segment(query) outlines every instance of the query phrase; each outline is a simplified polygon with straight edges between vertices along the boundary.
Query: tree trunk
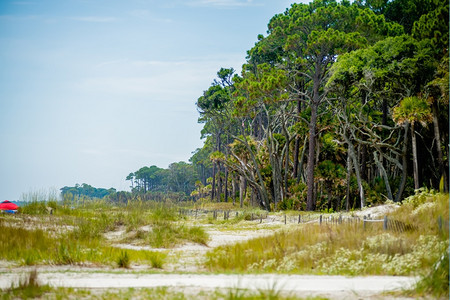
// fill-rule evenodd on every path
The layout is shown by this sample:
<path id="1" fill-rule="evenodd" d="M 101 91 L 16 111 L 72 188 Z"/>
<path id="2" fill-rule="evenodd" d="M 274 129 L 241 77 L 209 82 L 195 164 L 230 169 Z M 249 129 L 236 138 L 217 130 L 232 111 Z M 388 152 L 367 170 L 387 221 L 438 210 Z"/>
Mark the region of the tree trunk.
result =
<path id="1" fill-rule="evenodd" d="M 330 181 L 326 181 L 325 183 L 327 191 L 327 207 L 329 213 L 332 206 L 332 182 Z"/>
<path id="2" fill-rule="evenodd" d="M 279 166 L 279 158 L 275 156 L 274 152 L 269 156 L 271 157 L 270 162 L 272 166 L 272 175 L 273 191 L 273 195 L 274 199 L 273 200 L 274 204 L 274 208 L 275 210 L 278 204 L 281 200 L 281 193 L 282 187 L 281 180 L 282 178 Z"/>
<path id="3" fill-rule="evenodd" d="M 283 184 L 284 188 L 283 193 L 281 198 L 282 202 L 284 198 L 287 197 L 288 193 L 288 179 L 290 162 L 289 157 L 289 148 L 290 142 L 289 138 L 286 133 L 286 137 L 285 154 L 284 158 L 285 160 L 285 164 L 284 171 L 285 169 L 284 176 L 284 182 Z"/>
<path id="4" fill-rule="evenodd" d="M 236 199 L 236 178 L 233 172 L 232 174 L 232 192 L 233 206 L 235 205 Z"/>
<path id="5" fill-rule="evenodd" d="M 261 194 L 261 202 L 263 207 L 270 210 L 270 209 L 269 205 L 268 207 L 269 199 L 268 195 L 263 176 L 262 175 L 256 157 L 247 141 L 246 141 L 245 137 L 242 139 L 236 136 L 233 137 L 238 140 L 245 145 L 245 146 L 248 151 L 250 155 L 250 157 L 254 166 L 258 183 L 258 187 Z"/>
<path id="6" fill-rule="evenodd" d="M 213 203 L 215 196 L 215 185 L 216 181 L 215 176 L 216 178 L 215 162 L 213 162 L 212 165 L 212 183 L 211 196 L 211 200 Z"/>
<path id="7" fill-rule="evenodd" d="M 225 171 L 224 188 L 224 202 L 228 203 L 228 169 L 225 165 L 224 169 L 225 167 Z"/>
<path id="8" fill-rule="evenodd" d="M 385 183 L 387 194 L 389 200 L 393 200 L 393 197 L 390 185 L 386 171 L 383 165 L 378 158 L 378 154 L 375 150 L 375 152 L 373 152 L 375 162 L 379 169 Z"/>
<path id="9" fill-rule="evenodd" d="M 309 125 L 309 137 L 308 152 L 307 175 L 307 202 L 306 211 L 313 211 L 315 206 L 314 191 L 314 179 L 315 157 L 315 151 L 316 133 L 317 111 L 317 106 L 315 103 L 311 103 L 311 119 Z"/>
<path id="10" fill-rule="evenodd" d="M 414 126 L 414 122 L 412 123 L 411 124 L 411 129 L 412 141 L 413 167 L 414 181 L 415 189 L 419 189 L 420 185 L 419 184 L 419 173 L 417 157 L 417 151 L 416 138 Z"/>
<path id="11" fill-rule="evenodd" d="M 279 158 L 277 153 L 278 147 L 278 142 L 274 138 L 270 128 L 267 128 L 266 136 L 267 148 L 268 148 L 269 162 L 271 166 L 272 174 L 272 192 L 274 208 L 276 207 L 280 199 L 280 193 L 281 185 L 280 183 L 281 179 L 281 175 L 279 171 Z"/>
<path id="12" fill-rule="evenodd" d="M 245 189 L 245 180 L 243 176 L 240 176 L 239 181 L 239 194 L 240 204 L 240 208 L 243 208 L 244 197 Z"/>
<path id="13" fill-rule="evenodd" d="M 404 126 L 405 129 L 402 153 L 402 176 L 401 180 L 395 200 L 395 202 L 399 202 L 400 201 L 406 184 L 407 176 L 407 166 L 408 162 L 407 159 L 408 139 L 408 135 L 409 125 L 411 125 L 407 122 Z"/>
<path id="14" fill-rule="evenodd" d="M 297 178 L 298 171 L 299 157 L 300 138 L 297 134 L 295 141 L 294 157 L 293 173 L 293 178 Z M 301 109 L 301 101 L 297 101 L 297 114 L 300 115 Z"/>
<path id="15" fill-rule="evenodd" d="M 221 202 L 222 186 L 222 181 L 221 170 L 222 168 L 220 162 L 218 162 L 217 165 L 218 168 L 217 173 L 217 182 L 218 180 L 217 189 L 217 202 Z"/>
<path id="16" fill-rule="evenodd" d="M 355 169 L 355 174 L 357 179 L 360 196 L 361 207 L 362 209 L 365 205 L 365 199 L 364 190 L 362 182 L 362 179 L 360 175 L 360 168 L 358 162 L 358 158 L 355 152 L 355 151 L 354 147 L 352 143 L 346 135 L 344 135 L 345 140 L 348 145 L 348 151 L 349 155 L 352 160 L 354 171 Z"/>
<path id="17" fill-rule="evenodd" d="M 346 211 L 349 211 L 350 209 L 350 193 L 351 175 L 352 165 L 350 156 L 348 153 L 347 158 L 347 174 L 346 179 L 347 183 L 346 192 Z"/>
<path id="18" fill-rule="evenodd" d="M 437 101 L 434 101 L 432 105 L 433 122 L 436 144 L 438 156 L 439 171 L 441 175 L 444 179 L 444 191 L 447 192 L 449 191 L 447 173 L 445 169 L 443 155 L 441 146 L 441 142 L 439 126 L 438 119 L 438 112 Z"/>
<path id="19" fill-rule="evenodd" d="M 304 174 L 303 169 L 304 159 L 307 147 L 306 147 L 308 140 L 308 139 L 306 136 L 303 143 L 303 147 L 301 155 L 299 161 L 298 169 L 297 184 L 302 180 L 304 183 Z"/>
<path id="20" fill-rule="evenodd" d="M 362 146 L 361 144 L 361 175 L 362 179 L 367 181 L 367 145 L 363 144 Z"/>
<path id="21" fill-rule="evenodd" d="M 295 143 L 294 154 L 293 171 L 293 178 L 297 178 L 298 174 L 299 157 L 300 139 L 299 137 L 296 137 Z"/>

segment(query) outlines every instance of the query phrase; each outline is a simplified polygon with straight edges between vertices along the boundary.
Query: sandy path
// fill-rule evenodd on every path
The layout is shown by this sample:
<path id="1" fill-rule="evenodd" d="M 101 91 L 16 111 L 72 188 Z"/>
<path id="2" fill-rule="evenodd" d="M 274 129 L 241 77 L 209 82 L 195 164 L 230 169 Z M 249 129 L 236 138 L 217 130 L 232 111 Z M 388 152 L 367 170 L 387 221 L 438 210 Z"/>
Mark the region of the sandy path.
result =
<path id="1" fill-rule="evenodd" d="M 301 296 L 311 296 L 318 295 L 327 296 L 333 299 L 349 299 L 361 297 L 372 297 L 386 291 L 392 291 L 406 289 L 412 286 L 417 278 L 409 277 L 376 276 L 362 277 L 291 275 L 270 274 L 254 275 L 222 275 L 174 274 L 155 274 L 84 272 L 44 272 L 38 272 L 38 280 L 43 284 L 48 284 L 54 287 L 65 287 L 99 289 L 114 288 L 141 288 L 166 287 L 208 289 L 241 288 L 253 290 L 262 290 L 273 289 L 280 292 L 286 292 Z M 8 288 L 26 275 L 13 274 L 9 273 L 0 275 L 0 288 Z"/>

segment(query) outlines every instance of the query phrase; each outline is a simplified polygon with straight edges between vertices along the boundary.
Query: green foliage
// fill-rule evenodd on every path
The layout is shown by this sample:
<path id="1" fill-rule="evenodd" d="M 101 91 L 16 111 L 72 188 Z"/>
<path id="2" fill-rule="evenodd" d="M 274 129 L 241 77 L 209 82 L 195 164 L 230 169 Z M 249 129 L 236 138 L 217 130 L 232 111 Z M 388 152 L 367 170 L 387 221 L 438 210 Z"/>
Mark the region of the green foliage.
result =
<path id="1" fill-rule="evenodd" d="M 151 211 L 151 218 L 153 223 L 163 222 L 168 221 L 174 221 L 178 220 L 177 212 L 176 207 L 171 207 L 167 205 L 163 204 L 157 204 Z"/>
<path id="2" fill-rule="evenodd" d="M 146 167 L 147 166 L 141 168 L 137 171 L 128 175 L 126 179 L 131 181 L 132 186 L 132 190 L 135 194 L 144 195 L 149 192 L 159 192 L 166 193 L 169 191 L 177 193 L 183 193 L 185 197 L 190 194 L 195 188 L 195 182 L 198 176 L 196 168 L 191 164 L 183 162 L 179 162 L 170 164 L 168 169 L 163 169 L 156 166 Z M 114 197 L 114 194 L 109 197 Z"/>
<path id="3" fill-rule="evenodd" d="M 80 185 L 78 184 L 77 183 L 74 187 L 70 187 L 66 186 L 60 189 L 62 197 L 76 197 L 81 198 L 79 197 L 84 196 L 90 198 L 98 198 L 100 199 L 105 197 L 117 191 L 113 188 L 108 189 L 100 188 L 96 188 L 89 185 L 89 184 L 84 183 Z"/>
<path id="4" fill-rule="evenodd" d="M 449 252 L 447 248 L 442 253 L 439 260 L 434 265 L 429 273 L 424 275 L 422 279 L 418 282 L 416 288 L 416 292 L 422 295 L 432 295 L 437 298 L 448 298 L 449 294 Z"/>
<path id="5" fill-rule="evenodd" d="M 24 214 L 33 215 L 37 215 L 48 214 L 46 202 L 42 202 L 32 201 L 34 202 L 30 202 L 20 208 L 20 212 Z"/>
<path id="6" fill-rule="evenodd" d="M 130 266 L 130 258 L 127 251 L 126 250 L 122 250 L 117 260 L 117 264 L 119 268 L 129 268 Z"/>
<path id="7" fill-rule="evenodd" d="M 168 255 L 162 252 L 157 252 L 149 251 L 151 252 L 146 252 L 146 259 L 150 261 L 152 268 L 162 269 L 164 265 L 167 256 Z"/>
<path id="8" fill-rule="evenodd" d="M 0 222 L 0 239 L 3 243 L 0 243 L 1 250 L 4 259 L 20 261 L 22 259 L 24 264 L 28 265 L 32 265 L 43 259 L 41 253 L 46 251 L 53 241 L 42 229 L 26 230 L 27 229 L 10 226 L 4 222 Z"/>
<path id="9" fill-rule="evenodd" d="M 58 215 L 46 217 L 39 216 L 34 219 L 24 218 L 27 228 L 19 227 L 12 222 L 16 219 L 6 220 L 0 219 L 0 239 L 4 242 L 0 243 L 0 252 L 5 253 L 4 259 L 18 262 L 25 265 L 48 264 L 56 264 L 67 265 L 91 263 L 99 264 L 116 265 L 120 257 L 125 258 L 119 249 L 110 247 L 103 237 L 106 232 L 115 230 L 119 226 L 125 226 L 134 230 L 138 227 L 154 222 L 159 222 L 163 217 L 172 220 L 178 220 L 173 210 L 165 209 L 155 209 L 155 219 L 149 214 L 143 213 L 143 206 L 136 206 L 122 212 L 116 212 L 114 208 L 109 208 L 108 214 L 98 209 L 78 209 L 68 210 L 71 214 L 60 217 L 64 210 L 58 210 Z M 141 251 L 127 250 L 127 254 L 130 260 L 137 261 L 149 261 L 152 266 L 159 267 L 163 265 L 165 258 L 165 254 L 152 254 L 147 251 Z M 206 244 L 207 238 L 206 232 L 185 226 L 183 230 L 179 229 L 183 234 L 177 234 L 177 238 L 171 245 L 188 240 Z M 149 234 L 141 234 L 140 239 L 145 240 Z M 46 230 L 38 229 L 45 226 Z"/>
<path id="10" fill-rule="evenodd" d="M 176 225 L 169 222 L 162 221 L 157 223 L 153 224 L 152 229 L 148 237 L 148 242 L 152 247 L 161 248 L 168 248 L 172 247 L 177 244 L 184 242 L 192 242 L 200 244 L 206 245 L 209 238 L 206 232 L 202 227 L 194 226 L 191 227 L 183 225 Z"/>
<path id="11" fill-rule="evenodd" d="M 393 118 L 397 123 L 401 124 L 407 122 L 413 124 L 416 122 L 420 122 L 424 126 L 425 126 L 432 121 L 431 109 L 425 100 L 415 97 L 406 97 L 400 102 L 399 106 L 395 107 L 393 114 Z"/>
<path id="12" fill-rule="evenodd" d="M 109 222 L 105 223 L 102 219 L 90 219 L 80 218 L 76 220 L 76 221 L 74 230 L 70 233 L 70 237 L 79 240 L 84 240 L 101 239 L 103 234 L 109 226 Z"/>

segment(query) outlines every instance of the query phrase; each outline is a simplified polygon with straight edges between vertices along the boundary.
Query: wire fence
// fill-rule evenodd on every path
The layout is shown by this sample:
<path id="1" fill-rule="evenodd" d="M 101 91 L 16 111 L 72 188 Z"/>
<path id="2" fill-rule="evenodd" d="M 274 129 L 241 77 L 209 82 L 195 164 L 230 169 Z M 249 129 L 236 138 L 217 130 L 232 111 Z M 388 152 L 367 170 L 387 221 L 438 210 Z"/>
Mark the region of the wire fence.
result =
<path id="1" fill-rule="evenodd" d="M 224 220 L 241 219 L 262 224 L 278 223 L 291 224 L 312 224 L 316 223 L 320 225 L 360 224 L 364 229 L 368 229 L 371 224 L 380 224 L 385 231 L 404 232 L 418 230 L 416 225 L 397 220 L 391 217 L 385 216 L 382 219 L 374 218 L 369 214 L 362 217 L 358 216 L 330 215 L 306 214 L 291 215 L 286 214 L 282 215 L 270 215 L 265 212 L 253 212 L 233 210 L 218 210 L 196 209 L 180 209 L 180 215 L 189 216 L 199 220 L 203 219 Z M 437 220 L 438 228 L 440 232 L 449 231 L 449 220 L 439 216 Z"/>

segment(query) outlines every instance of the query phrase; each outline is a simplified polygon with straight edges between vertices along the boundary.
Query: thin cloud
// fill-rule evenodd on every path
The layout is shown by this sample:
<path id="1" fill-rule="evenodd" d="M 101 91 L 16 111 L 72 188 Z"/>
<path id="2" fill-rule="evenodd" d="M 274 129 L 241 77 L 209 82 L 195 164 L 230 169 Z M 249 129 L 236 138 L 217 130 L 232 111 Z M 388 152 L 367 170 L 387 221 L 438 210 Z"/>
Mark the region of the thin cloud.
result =
<path id="1" fill-rule="evenodd" d="M 37 20 L 41 19 L 41 17 L 36 15 L 0 15 L 0 20 L 9 21 L 22 21 Z"/>
<path id="2" fill-rule="evenodd" d="M 209 85 L 216 76 L 217 71 L 222 67 L 232 67 L 238 71 L 244 62 L 242 55 L 229 55 L 205 57 L 192 57 L 187 59 L 177 60 L 131 60 L 127 59 L 106 61 L 95 66 L 92 74 L 88 77 L 83 78 L 75 83 L 77 89 L 85 91 L 98 92 L 106 94 L 142 96 L 147 97 L 151 95 L 158 99 L 162 98 L 167 99 L 174 95 L 177 100 L 181 97 L 192 100 L 199 96 L 205 87 Z"/>
<path id="3" fill-rule="evenodd" d="M 84 22 L 103 23 L 113 22 L 117 21 L 117 18 L 111 17 L 93 16 L 86 16 L 84 17 L 71 17 L 70 19 L 72 20 Z"/>
<path id="4" fill-rule="evenodd" d="M 149 20 L 154 22 L 163 23 L 172 23 L 173 21 L 172 19 L 168 18 L 157 18 L 153 16 L 149 10 L 143 9 L 136 9 L 138 10 L 133 10 L 129 12 L 129 15 L 140 19 Z"/>
<path id="5" fill-rule="evenodd" d="M 194 6 L 214 7 L 227 8 L 243 7 L 252 6 L 256 6 L 259 4 L 254 3 L 253 0 L 201 0 L 197 1 L 192 1 L 187 5 Z"/>

